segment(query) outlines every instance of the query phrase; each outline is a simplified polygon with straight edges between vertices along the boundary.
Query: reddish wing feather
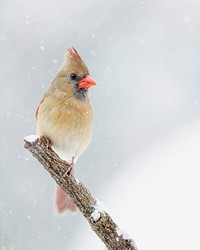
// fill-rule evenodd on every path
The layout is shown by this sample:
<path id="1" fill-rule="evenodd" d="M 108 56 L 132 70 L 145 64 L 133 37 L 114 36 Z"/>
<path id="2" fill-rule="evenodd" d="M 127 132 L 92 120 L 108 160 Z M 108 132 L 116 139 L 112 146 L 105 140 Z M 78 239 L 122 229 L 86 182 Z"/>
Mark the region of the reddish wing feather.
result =
<path id="1" fill-rule="evenodd" d="M 37 109 L 36 110 L 35 115 L 37 121 L 38 115 L 38 113 L 40 106 L 44 100 L 44 98 L 43 98 L 40 103 Z"/>

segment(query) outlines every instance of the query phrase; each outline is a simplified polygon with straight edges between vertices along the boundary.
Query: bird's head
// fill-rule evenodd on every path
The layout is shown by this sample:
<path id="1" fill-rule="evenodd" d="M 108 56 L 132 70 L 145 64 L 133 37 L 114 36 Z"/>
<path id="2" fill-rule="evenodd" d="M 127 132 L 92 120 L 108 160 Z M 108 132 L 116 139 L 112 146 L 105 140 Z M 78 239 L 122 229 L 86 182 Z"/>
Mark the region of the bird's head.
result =
<path id="1" fill-rule="evenodd" d="M 82 99 L 87 96 L 88 89 L 93 86 L 97 84 L 96 83 L 89 74 L 89 71 L 86 65 L 74 47 L 70 47 L 68 48 L 67 49 L 67 53 L 66 53 L 64 62 L 60 69 L 56 78 L 55 85 L 61 89 L 63 91 L 65 91 L 71 94 L 73 93 L 77 98 Z"/>

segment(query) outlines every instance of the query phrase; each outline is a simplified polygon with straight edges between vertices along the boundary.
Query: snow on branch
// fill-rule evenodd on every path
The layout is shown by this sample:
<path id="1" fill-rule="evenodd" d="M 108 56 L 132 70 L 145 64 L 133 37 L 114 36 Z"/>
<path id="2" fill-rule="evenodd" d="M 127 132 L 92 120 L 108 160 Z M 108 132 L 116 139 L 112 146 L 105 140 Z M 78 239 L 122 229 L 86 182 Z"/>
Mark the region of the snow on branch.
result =
<path id="1" fill-rule="evenodd" d="M 103 205 L 93 197 L 89 191 L 82 182 L 77 179 L 73 174 L 68 175 L 66 172 L 70 167 L 70 165 L 63 161 L 52 149 L 50 140 L 44 137 L 37 138 L 33 136 L 29 136 L 24 139 L 25 143 L 24 147 L 30 151 L 50 174 L 56 182 L 72 199 L 89 223 L 94 232 L 95 232 L 104 243 L 109 250 L 123 250 L 127 249 L 134 250 L 138 250 L 133 240 L 120 230 L 116 224 L 105 210 Z"/>

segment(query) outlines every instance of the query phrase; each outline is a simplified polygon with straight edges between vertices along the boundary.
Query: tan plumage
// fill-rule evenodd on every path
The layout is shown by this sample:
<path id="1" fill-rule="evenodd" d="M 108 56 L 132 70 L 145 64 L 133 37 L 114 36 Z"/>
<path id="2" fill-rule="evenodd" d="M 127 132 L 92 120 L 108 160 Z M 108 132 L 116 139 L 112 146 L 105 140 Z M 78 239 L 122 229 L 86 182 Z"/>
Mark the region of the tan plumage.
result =
<path id="1" fill-rule="evenodd" d="M 62 159 L 67 161 L 70 164 L 73 158 L 75 162 L 88 146 L 91 140 L 93 128 L 93 110 L 87 94 L 87 89 L 96 83 L 94 81 L 89 75 L 87 67 L 75 49 L 69 48 L 63 64 L 55 78 L 46 93 L 36 113 L 37 121 L 37 132 L 39 135 L 43 135 L 50 139 L 53 147 Z M 75 206 L 66 194 L 59 187 L 56 192 L 56 196 L 55 209 L 59 212 L 63 212 L 67 209 L 75 210 Z M 72 75 L 76 75 L 76 79 L 72 79 Z"/>
<path id="2" fill-rule="evenodd" d="M 77 100 L 73 97 L 67 99 L 63 94 L 63 97 L 56 98 L 52 98 L 51 96 L 46 97 L 43 102 L 39 109 L 38 113 L 37 128 L 37 134 L 45 136 L 51 140 L 53 147 L 60 156 L 63 159 L 70 163 L 72 161 L 72 157 L 75 157 L 75 161 L 81 153 L 86 149 L 90 142 L 92 134 L 93 126 L 93 113 L 91 105 L 89 101 L 81 101 Z"/>

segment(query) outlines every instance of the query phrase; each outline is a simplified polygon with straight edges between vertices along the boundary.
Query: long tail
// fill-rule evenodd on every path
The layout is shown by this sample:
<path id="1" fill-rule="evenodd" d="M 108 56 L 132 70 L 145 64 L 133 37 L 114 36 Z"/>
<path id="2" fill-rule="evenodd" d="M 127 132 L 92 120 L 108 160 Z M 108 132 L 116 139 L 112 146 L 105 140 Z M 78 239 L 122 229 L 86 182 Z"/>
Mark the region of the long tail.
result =
<path id="1" fill-rule="evenodd" d="M 54 200 L 54 204 L 53 209 L 55 214 L 61 214 L 65 212 L 65 211 L 69 209 L 70 210 L 73 212 L 75 212 L 77 211 L 77 207 L 75 203 L 73 201 L 60 187 L 61 186 L 56 185 Z"/>

